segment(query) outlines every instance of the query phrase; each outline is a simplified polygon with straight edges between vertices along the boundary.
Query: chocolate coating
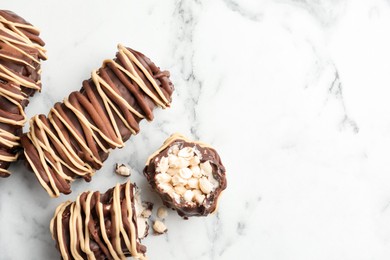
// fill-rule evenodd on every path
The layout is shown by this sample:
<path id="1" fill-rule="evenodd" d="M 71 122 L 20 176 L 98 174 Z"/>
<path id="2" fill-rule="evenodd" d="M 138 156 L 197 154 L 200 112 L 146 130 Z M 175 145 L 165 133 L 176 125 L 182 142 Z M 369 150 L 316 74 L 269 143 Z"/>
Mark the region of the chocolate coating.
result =
<path id="1" fill-rule="evenodd" d="M 148 158 L 146 165 L 143 172 L 148 181 L 152 187 L 160 196 L 165 206 L 176 210 L 180 216 L 187 218 L 193 216 L 205 216 L 216 211 L 219 197 L 220 197 L 222 191 L 226 189 L 227 185 L 226 175 L 226 171 L 223 165 L 220 157 L 216 150 L 209 145 L 201 142 L 192 141 L 179 134 L 175 134 L 166 140 L 161 148 Z M 175 200 L 171 195 L 159 187 L 156 180 L 156 176 L 158 173 L 158 164 L 162 158 L 167 157 L 173 146 L 178 146 L 179 150 L 189 146 L 199 151 L 200 159 L 200 163 L 209 162 L 212 168 L 212 175 L 218 183 L 218 187 L 207 196 L 202 204 L 188 204 L 182 199 L 179 201 Z"/>
<path id="2" fill-rule="evenodd" d="M 89 182 L 96 170 L 101 168 L 111 149 L 123 147 L 125 142 L 131 135 L 139 132 L 139 122 L 145 117 L 148 121 L 153 119 L 152 110 L 158 106 L 165 108 L 169 107 L 174 88 L 169 79 L 169 72 L 160 70 L 151 60 L 139 52 L 119 45 L 116 59 L 105 61 L 100 69 L 93 71 L 91 79 L 84 81 L 81 90 L 72 93 L 61 103 L 56 103 L 47 117 L 43 115 L 34 116 L 30 121 L 30 131 L 22 137 L 22 143 L 27 164 L 35 173 L 39 181 L 51 197 L 58 197 L 60 193 L 69 194 L 71 190 L 70 183 L 77 178 L 83 178 Z"/>
<path id="3" fill-rule="evenodd" d="M 143 238 L 147 235 L 148 227 L 146 219 L 141 216 L 142 210 L 140 198 L 136 186 L 128 182 L 121 185 L 118 184 L 104 193 L 96 192 L 84 192 L 77 197 L 76 201 L 72 202 L 67 201 L 58 206 L 52 219 L 50 225 L 52 236 L 61 255 L 62 259 L 96 259 L 100 260 L 111 259 L 125 259 L 125 257 L 132 256 L 136 259 L 145 259 L 146 247 L 139 242 Z M 138 236 L 141 231 L 142 236 Z M 139 224 L 143 224 L 142 228 Z"/>
<path id="4" fill-rule="evenodd" d="M 7 169 L 13 161 L 17 160 L 20 149 L 20 137 L 22 133 L 22 128 L 26 120 L 24 109 L 28 104 L 28 98 L 36 92 L 41 90 L 40 72 L 40 60 L 46 60 L 45 49 L 42 47 L 46 44 L 39 38 L 39 30 L 34 27 L 21 17 L 10 11 L 0 10 L 0 177 L 7 177 L 11 174 Z"/>

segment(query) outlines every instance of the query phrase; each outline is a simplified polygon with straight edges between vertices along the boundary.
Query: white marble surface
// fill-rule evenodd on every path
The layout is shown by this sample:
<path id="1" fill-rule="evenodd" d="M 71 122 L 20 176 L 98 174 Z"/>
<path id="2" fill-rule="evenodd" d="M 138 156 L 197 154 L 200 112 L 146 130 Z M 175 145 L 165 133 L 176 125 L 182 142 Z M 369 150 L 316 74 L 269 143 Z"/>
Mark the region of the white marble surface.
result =
<path id="1" fill-rule="evenodd" d="M 43 92 L 32 99 L 27 111 L 29 116 L 48 112 L 51 106 L 72 91 L 80 88 L 82 80 L 88 78 L 91 70 L 100 66 L 103 59 L 113 57 L 116 44 L 120 42 L 144 52 L 161 67 L 170 70 L 177 90 L 170 110 L 156 112 L 156 121 L 142 123 L 140 134 L 129 141 L 124 149 L 115 151 L 90 184 L 79 181 L 73 184 L 73 194 L 50 200 L 32 174 L 20 163 L 12 167 L 14 174 L 8 179 L 0 180 L 0 259 L 58 259 L 58 254 L 51 239 L 48 224 L 55 208 L 62 201 L 75 198 L 84 189 L 98 189 L 102 191 L 125 179 L 114 175 L 112 166 L 117 162 L 128 163 L 134 170 L 131 179 L 143 188 L 144 197 L 159 204 L 159 198 L 152 193 L 140 172 L 148 155 L 154 151 L 170 133 L 177 131 L 213 144 L 219 151 L 228 171 L 228 188 L 221 200 L 219 214 L 205 218 L 195 218 L 185 221 L 172 212 L 167 221 L 169 232 L 162 236 L 151 236 L 144 240 L 150 259 L 198 259 L 343 260 L 390 259 L 390 1 L 382 0 L 268 0 L 124 1 L 82 0 L 53 1 L 47 0 L 0 0 L 1 8 L 13 10 L 40 28 L 47 45 L 49 60 L 43 64 Z"/>

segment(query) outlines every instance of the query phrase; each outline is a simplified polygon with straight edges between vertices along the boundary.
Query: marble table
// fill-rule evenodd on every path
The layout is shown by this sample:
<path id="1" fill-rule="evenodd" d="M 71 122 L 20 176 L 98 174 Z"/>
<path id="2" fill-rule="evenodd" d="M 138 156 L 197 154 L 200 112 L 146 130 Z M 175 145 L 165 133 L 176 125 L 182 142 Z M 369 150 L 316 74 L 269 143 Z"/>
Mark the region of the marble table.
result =
<path id="1" fill-rule="evenodd" d="M 47 48 L 49 60 L 43 64 L 43 91 L 32 99 L 27 111 L 29 117 L 39 113 L 47 113 L 52 105 L 80 87 L 82 80 L 88 78 L 92 69 L 98 68 L 104 59 L 113 57 L 119 42 L 143 52 L 163 68 L 170 70 L 176 88 L 171 109 L 157 111 L 153 122 L 142 122 L 140 134 L 131 138 L 124 149 L 114 151 L 101 170 L 97 172 L 91 183 L 75 181 L 72 195 L 50 199 L 31 173 L 19 162 L 11 167 L 13 174 L 9 179 L 0 179 L 0 259 L 58 259 L 59 255 L 50 236 L 49 222 L 57 205 L 62 201 L 75 199 L 78 193 L 88 189 L 104 191 L 118 182 L 127 181 L 113 173 L 114 163 L 127 163 L 133 171 L 131 178 L 143 189 L 143 197 L 154 202 L 156 208 L 162 203 L 150 189 L 141 173 L 146 159 L 171 133 L 178 132 L 210 143 L 218 149 L 228 172 L 228 188 L 222 197 L 218 214 L 205 218 L 194 218 L 184 221 L 171 211 L 167 222 L 168 234 L 145 238 L 149 259 L 197 259 L 343 260 L 390 259 L 390 2 L 383 0 L 323 0 L 313 1 L 291 0 L 199 0 L 193 1 L 73 0 L 61 1 L 39 0 L 2 0 L 1 8 L 13 10 L 41 29 Z"/>

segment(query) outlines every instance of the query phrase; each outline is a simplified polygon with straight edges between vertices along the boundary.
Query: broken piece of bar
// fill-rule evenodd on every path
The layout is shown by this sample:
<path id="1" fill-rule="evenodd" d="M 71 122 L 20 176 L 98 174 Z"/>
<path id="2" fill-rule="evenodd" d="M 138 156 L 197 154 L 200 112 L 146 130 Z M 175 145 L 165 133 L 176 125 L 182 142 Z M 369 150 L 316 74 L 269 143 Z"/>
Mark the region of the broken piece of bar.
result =
<path id="1" fill-rule="evenodd" d="M 175 209 L 179 215 L 185 218 L 193 216 L 206 216 L 216 210 L 219 197 L 221 193 L 227 186 L 225 169 L 217 152 L 210 145 L 200 142 L 190 140 L 180 134 L 174 134 L 164 142 L 161 148 L 148 158 L 144 170 L 144 174 L 154 190 L 159 194 L 166 206 Z"/>
<path id="2" fill-rule="evenodd" d="M 111 149 L 124 147 L 124 143 L 131 135 L 139 132 L 139 122 L 145 118 L 150 121 L 153 119 L 153 109 L 158 106 L 164 108 L 169 107 L 174 88 L 169 78 L 169 71 L 162 71 L 148 58 L 141 53 L 118 44 L 118 51 L 114 60 L 105 60 L 101 68 L 92 72 L 92 78 L 84 81 L 81 90 L 72 93 L 61 103 L 56 103 L 47 116 L 37 115 L 30 120 L 30 131 L 22 137 L 22 143 L 27 164 L 34 172 L 40 183 L 51 197 L 58 197 L 60 193 L 69 194 L 71 190 L 71 182 L 77 178 L 83 178 L 89 182 L 96 170 L 100 169 L 107 158 Z"/>
<path id="3" fill-rule="evenodd" d="M 10 164 L 18 159 L 20 148 L 20 137 L 22 133 L 22 128 L 26 121 L 26 116 L 24 110 L 29 103 L 28 98 L 34 95 L 37 90 L 41 91 L 41 74 L 40 61 L 47 59 L 44 47 L 45 44 L 39 36 L 40 33 L 38 29 L 13 12 L 5 10 L 0 10 L 0 177 L 8 177 L 10 174 L 8 168 Z"/>
<path id="4" fill-rule="evenodd" d="M 61 255 L 62 259 L 126 259 L 127 256 L 131 256 L 136 259 L 145 259 L 146 247 L 140 243 L 141 239 L 147 236 L 149 227 L 146 219 L 141 212 L 145 209 L 140 197 L 138 188 L 129 181 L 121 185 L 118 184 L 104 193 L 96 192 L 85 192 L 78 196 L 75 202 L 67 201 L 58 206 L 52 219 L 50 225 L 52 236 Z"/>

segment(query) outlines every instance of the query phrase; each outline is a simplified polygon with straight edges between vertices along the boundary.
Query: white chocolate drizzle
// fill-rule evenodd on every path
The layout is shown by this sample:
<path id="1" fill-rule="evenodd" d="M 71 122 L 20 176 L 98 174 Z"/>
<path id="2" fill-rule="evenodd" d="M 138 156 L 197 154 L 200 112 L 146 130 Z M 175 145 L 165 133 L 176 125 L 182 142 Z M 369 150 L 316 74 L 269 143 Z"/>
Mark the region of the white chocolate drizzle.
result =
<path id="1" fill-rule="evenodd" d="M 50 229 L 52 234 L 52 238 L 56 241 L 60 252 L 63 259 L 84 259 L 83 254 L 88 259 L 97 259 L 91 247 L 92 241 L 96 242 L 90 232 L 99 232 L 97 234 L 101 239 L 101 241 L 108 250 L 107 259 L 126 259 L 126 255 L 130 253 L 133 258 L 142 260 L 147 258 L 144 254 L 137 250 L 137 246 L 140 242 L 137 232 L 137 220 L 140 216 L 142 212 L 136 212 L 134 204 L 136 202 L 135 194 L 137 191 L 136 187 L 129 181 L 122 185 L 117 184 L 113 189 L 112 193 L 112 197 L 109 204 L 103 204 L 100 199 L 101 195 L 99 192 L 85 192 L 82 197 L 80 194 L 74 202 L 66 201 L 58 206 L 50 223 Z M 103 207 L 108 205 L 111 207 L 109 215 L 104 216 Z M 68 226 L 63 226 L 64 211 L 70 221 Z M 111 222 L 110 235 L 105 225 L 107 219 Z M 124 218 L 127 218 L 129 225 L 129 229 L 125 229 Z M 95 231 L 90 229 L 91 223 L 98 227 Z M 126 246 L 126 254 L 123 250 L 122 245 Z M 127 208 L 124 215 L 123 207 Z M 99 216 L 94 216 L 94 212 Z M 69 243 L 66 237 L 68 235 Z M 95 200 L 91 199 L 95 196 Z M 103 253 L 103 250 L 99 250 Z"/>
<path id="2" fill-rule="evenodd" d="M 30 121 L 30 130 L 26 135 L 35 150 L 31 151 L 28 145 L 24 145 L 26 158 L 41 184 L 51 197 L 58 197 L 65 189 L 70 193 L 69 183 L 80 177 L 89 178 L 94 175 L 96 169 L 100 168 L 103 164 L 100 151 L 107 154 L 114 148 L 124 147 L 124 141 L 118 122 L 122 123 L 133 136 L 139 131 L 138 121 L 144 118 L 151 120 L 146 99 L 151 100 L 155 105 L 164 108 L 168 107 L 170 93 L 166 91 L 166 86 L 159 86 L 158 82 L 162 82 L 170 73 L 159 71 L 155 76 L 150 67 L 144 67 L 146 57 L 136 57 L 139 53 L 128 49 L 122 45 L 118 45 L 117 60 L 105 60 L 101 69 L 92 71 L 91 81 L 83 83 L 83 92 L 73 92 L 69 97 L 65 99 L 62 105 L 58 103 L 51 109 L 47 117 L 36 115 Z M 114 78 L 120 81 L 134 99 L 139 108 L 133 106 L 123 97 L 114 82 Z M 107 66 L 113 75 L 110 75 L 104 70 Z M 78 122 L 81 133 L 73 121 Z M 80 147 L 75 149 L 74 144 L 71 139 Z M 75 119 L 68 118 L 69 113 Z M 132 85 L 130 90 L 126 84 Z"/>
<path id="3" fill-rule="evenodd" d="M 6 124 L 11 125 L 10 130 L 0 129 L 0 144 L 4 147 L 1 151 L 0 157 L 0 161 L 7 162 L 15 162 L 18 158 L 19 154 L 12 151 L 16 147 L 20 146 L 20 138 L 15 130 L 17 127 L 22 128 L 26 121 L 26 117 L 22 103 L 29 97 L 21 87 L 41 91 L 40 68 L 40 59 L 46 60 L 46 51 L 42 43 L 35 42 L 31 37 L 38 37 L 40 31 L 35 27 L 26 23 L 21 23 L 22 19 L 11 12 L 0 10 L 0 97 L 5 99 L 18 109 L 16 113 L 7 112 L 0 115 L 0 122 Z M 14 69 L 12 64 L 16 64 L 20 67 L 21 65 L 37 73 L 37 79 L 35 80 L 22 74 Z M 6 176 L 11 173 L 7 170 L 0 166 L 0 174 Z"/>

